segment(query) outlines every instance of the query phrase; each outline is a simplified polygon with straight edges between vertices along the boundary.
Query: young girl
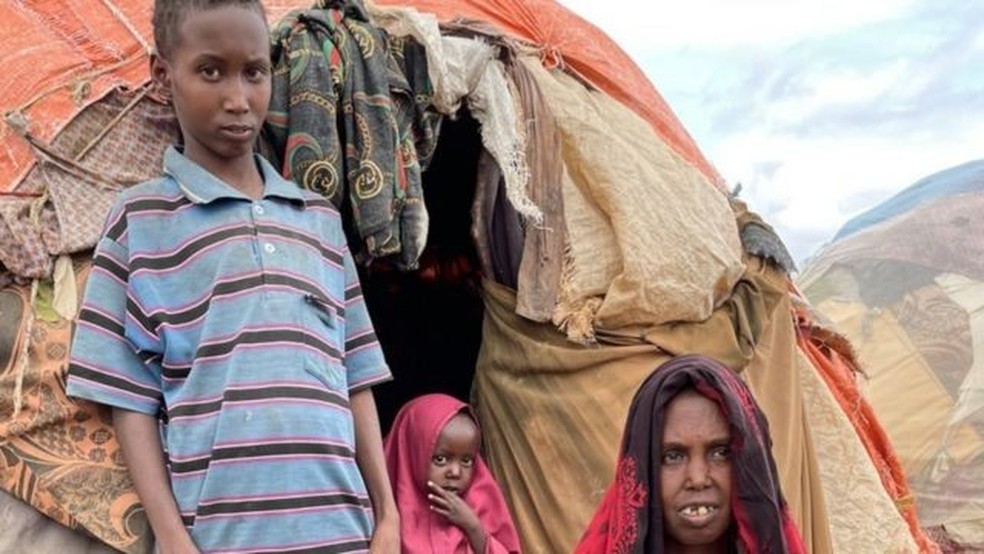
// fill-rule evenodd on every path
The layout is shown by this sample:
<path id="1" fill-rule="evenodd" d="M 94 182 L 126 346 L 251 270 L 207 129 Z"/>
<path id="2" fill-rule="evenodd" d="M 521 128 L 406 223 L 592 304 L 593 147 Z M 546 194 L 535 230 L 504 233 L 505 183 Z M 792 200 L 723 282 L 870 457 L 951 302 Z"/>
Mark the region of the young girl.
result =
<path id="1" fill-rule="evenodd" d="M 460 553 L 502 554 L 520 552 L 518 536 L 502 494 L 479 454 L 480 434 L 476 419 L 468 406 L 455 398 L 441 394 L 428 394 L 410 401 L 399 412 L 384 445 L 387 466 L 400 516 L 403 554 Z"/>

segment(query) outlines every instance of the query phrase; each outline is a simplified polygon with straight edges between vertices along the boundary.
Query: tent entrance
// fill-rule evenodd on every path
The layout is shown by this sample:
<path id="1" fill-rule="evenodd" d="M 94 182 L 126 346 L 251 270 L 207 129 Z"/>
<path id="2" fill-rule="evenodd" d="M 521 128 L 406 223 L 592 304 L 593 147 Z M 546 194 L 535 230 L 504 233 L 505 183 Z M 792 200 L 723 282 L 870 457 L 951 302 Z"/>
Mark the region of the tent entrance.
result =
<path id="1" fill-rule="evenodd" d="M 471 208 L 474 195 L 479 155 L 482 149 L 478 124 L 463 107 L 456 121 L 447 119 L 443 122 L 435 155 L 423 177 L 424 195 L 430 218 L 428 241 L 418 272 L 401 272 L 378 264 L 359 271 L 364 294 L 380 342 L 394 376 L 394 381 L 374 388 L 381 423 L 385 434 L 400 407 L 407 401 L 422 394 L 440 392 L 468 401 L 481 338 L 483 310 L 478 273 L 479 264 L 471 234 Z"/>

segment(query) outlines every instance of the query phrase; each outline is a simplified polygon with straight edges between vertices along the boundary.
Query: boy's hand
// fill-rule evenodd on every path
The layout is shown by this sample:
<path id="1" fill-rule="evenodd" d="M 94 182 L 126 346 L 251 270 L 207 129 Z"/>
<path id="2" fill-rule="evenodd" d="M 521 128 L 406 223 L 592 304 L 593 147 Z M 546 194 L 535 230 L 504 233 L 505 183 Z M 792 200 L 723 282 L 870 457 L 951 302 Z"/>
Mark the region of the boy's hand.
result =
<path id="1" fill-rule="evenodd" d="M 162 538 L 158 538 L 157 552 L 160 554 L 200 554 L 200 552 L 187 532 L 172 537 Z"/>
<path id="2" fill-rule="evenodd" d="M 377 521 L 370 544 L 370 554 L 400 554 L 401 550 L 399 520 L 394 518 L 383 518 Z"/>
<path id="3" fill-rule="evenodd" d="M 481 523 L 475 513 L 459 495 L 452 491 L 445 490 L 432 482 L 428 481 L 430 508 L 434 511 L 444 516 L 453 524 L 469 535 L 482 531 Z"/>

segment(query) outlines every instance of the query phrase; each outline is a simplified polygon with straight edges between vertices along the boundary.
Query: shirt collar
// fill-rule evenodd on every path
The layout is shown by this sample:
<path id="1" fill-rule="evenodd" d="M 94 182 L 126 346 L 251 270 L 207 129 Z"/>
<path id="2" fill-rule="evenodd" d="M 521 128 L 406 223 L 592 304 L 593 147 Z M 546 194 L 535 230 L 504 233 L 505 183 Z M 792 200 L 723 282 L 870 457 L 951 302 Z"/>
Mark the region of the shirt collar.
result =
<path id="1" fill-rule="evenodd" d="M 164 157 L 164 173 L 174 179 L 185 196 L 195 204 L 207 204 L 219 199 L 249 199 L 246 195 L 215 176 L 199 165 L 189 159 L 174 145 L 167 147 Z M 253 155 L 263 176 L 264 184 L 263 198 L 275 197 L 298 203 L 304 203 L 305 199 L 300 188 L 292 182 L 285 180 L 268 161 L 257 154 Z"/>

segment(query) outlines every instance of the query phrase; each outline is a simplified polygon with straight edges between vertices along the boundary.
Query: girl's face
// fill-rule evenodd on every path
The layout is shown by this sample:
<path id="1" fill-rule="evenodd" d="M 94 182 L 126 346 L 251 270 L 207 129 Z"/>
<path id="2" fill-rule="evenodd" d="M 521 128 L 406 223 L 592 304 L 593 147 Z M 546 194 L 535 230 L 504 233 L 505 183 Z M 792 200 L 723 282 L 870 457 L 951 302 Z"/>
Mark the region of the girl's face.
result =
<path id="1" fill-rule="evenodd" d="M 479 444 L 479 435 L 477 427 L 470 417 L 464 414 L 458 414 L 447 423 L 438 438 L 428 469 L 427 479 L 442 488 L 460 495 L 466 491 L 472 482 Z"/>

